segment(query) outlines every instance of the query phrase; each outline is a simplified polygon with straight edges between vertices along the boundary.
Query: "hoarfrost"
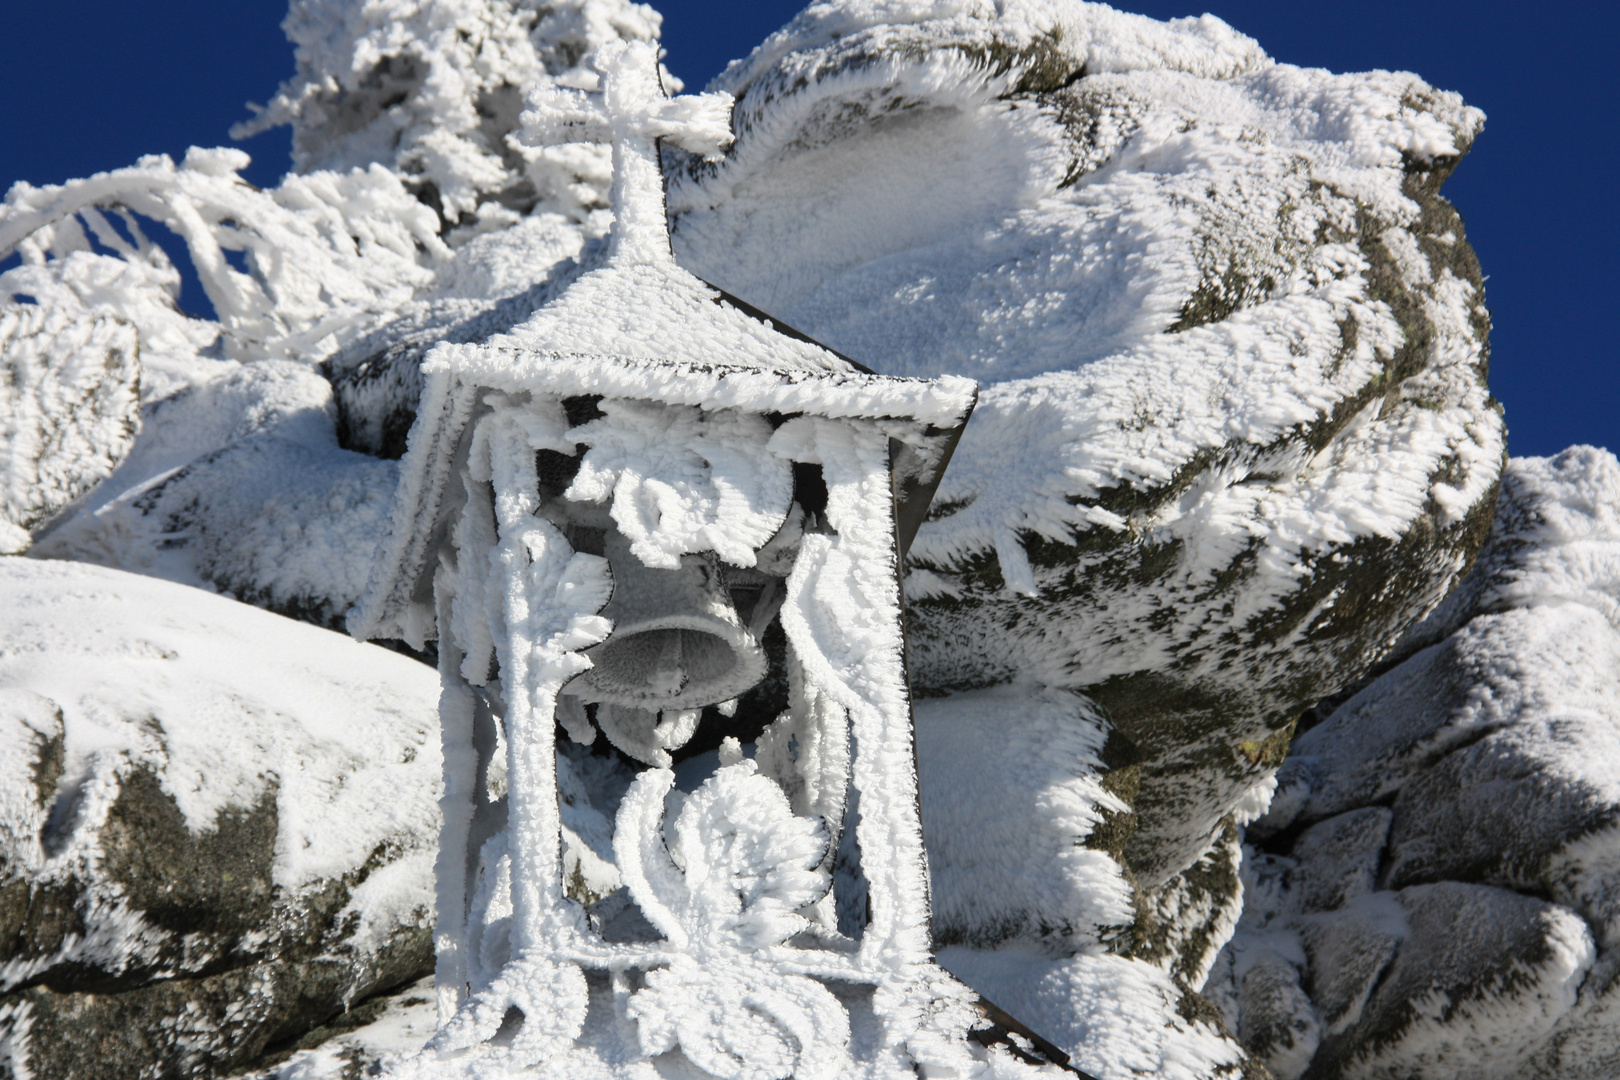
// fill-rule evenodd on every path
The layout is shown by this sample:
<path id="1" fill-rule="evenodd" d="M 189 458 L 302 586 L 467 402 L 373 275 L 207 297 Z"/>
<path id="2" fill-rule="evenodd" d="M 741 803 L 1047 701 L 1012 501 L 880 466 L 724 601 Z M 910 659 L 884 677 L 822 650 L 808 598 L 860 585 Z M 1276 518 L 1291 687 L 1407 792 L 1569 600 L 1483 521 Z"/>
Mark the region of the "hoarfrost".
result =
<path id="1" fill-rule="evenodd" d="M 730 410 L 704 412 L 695 408 L 668 408 L 618 400 L 603 402 L 604 417 L 571 431 L 568 436 L 588 446 L 575 477 L 565 495 L 572 500 L 612 504 L 611 514 L 622 535 L 631 541 L 630 551 L 648 566 L 674 568 L 682 553 L 712 550 L 735 567 L 751 567 L 759 550 L 784 524 L 792 494 L 791 469 L 782 458 L 758 456 L 758 447 L 770 437 L 769 425 L 762 416 Z"/>
<path id="2" fill-rule="evenodd" d="M 408 195 L 397 177 L 381 166 L 287 177 L 276 190 L 262 192 L 235 175 L 250 162 L 241 150 L 192 148 L 178 168 L 168 156 L 148 156 L 132 167 L 38 189 L 19 181 L 8 193 L 0 214 L 0 256 L 19 251 L 28 274 L 5 284 L 14 290 L 44 279 L 59 284 L 86 306 L 102 300 L 101 280 L 129 276 L 141 283 L 104 297 L 127 309 L 120 313 L 159 339 L 204 344 L 174 325 L 174 291 L 178 283 L 168 262 L 128 215 L 128 210 L 167 226 L 185 241 L 203 287 L 217 314 L 225 355 L 244 360 L 279 357 L 318 359 L 366 318 L 394 309 L 433 281 L 432 262 L 447 255 L 432 212 Z M 122 207 L 127 238 L 114 228 L 101 207 Z M 97 254 L 79 221 L 85 223 L 108 254 Z M 241 252 L 246 270 L 233 266 L 226 252 Z"/>
<path id="3" fill-rule="evenodd" d="M 891 375 L 971 374 L 986 385 L 979 409 L 912 552 L 916 675 L 930 686 L 1017 684 L 918 703 L 918 734 L 939 921 L 948 967 L 1067 1047 L 1098 1077 L 1235 1075 L 1242 1054 L 1211 1025 L 1176 1015 L 1202 974 L 1240 1036 L 1283 1077 L 1343 1048 L 1364 1016 L 1400 1019 L 1399 993 L 1367 996 L 1387 963 L 1416 995 L 1431 970 L 1395 956 L 1412 931 L 1471 911 L 1494 932 L 1521 915 L 1546 933 L 1492 937 L 1530 991 L 1420 1022 L 1356 1068 L 1479 1059 L 1492 1041 L 1518 1041 L 1500 1065 L 1603 1069 L 1616 905 L 1614 830 L 1559 831 L 1614 794 L 1587 763 L 1610 760 L 1608 623 L 1616 623 L 1602 454 L 1516 465 L 1508 485 L 1584 471 L 1591 482 L 1548 497 L 1402 650 L 1431 646 L 1355 700 L 1359 725 L 1329 723 L 1286 772 L 1271 820 L 1315 821 L 1286 859 L 1244 866 L 1250 913 L 1221 960 L 1240 894 L 1199 891 L 1185 873 L 1236 876 L 1235 825 L 1263 810 L 1271 792 L 1268 723 L 1363 670 L 1465 567 L 1502 458 L 1501 428 L 1482 385 L 1484 318 L 1476 268 L 1433 191 L 1479 129 L 1481 115 L 1408 74 L 1333 75 L 1273 64 L 1255 43 L 1210 16 L 1162 23 L 1084 3 L 816 2 L 714 84 L 741 101 L 727 158 L 670 161 L 677 250 L 686 266 Z M 634 271 L 653 301 L 616 326 L 601 317 L 624 297 L 601 286 L 607 151 L 586 144 L 526 145 L 523 96 L 566 102 L 597 83 L 580 59 L 601 44 L 655 39 L 659 16 L 623 0 L 391 0 L 367 5 L 295 0 L 288 22 L 300 70 L 248 131 L 292 123 L 299 174 L 262 193 L 237 180 L 242 154 L 202 150 L 51 188 L 14 187 L 0 213 L 0 247 L 25 259 L 0 278 L 2 317 L 139 340 L 145 425 L 122 467 L 42 538 L 36 553 L 102 562 L 214 588 L 330 625 L 357 599 L 398 469 L 338 446 L 398 454 L 422 389 L 416 366 L 435 342 L 499 342 L 480 352 L 446 345 L 431 359 L 522 392 L 524 351 L 637 339 L 631 358 L 708 361 L 718 343 L 777 363 L 833 366 L 820 350 L 768 347 L 729 296 L 655 260 Z M 591 446 L 579 494 L 640 485 L 644 549 L 657 557 L 735 541 L 734 562 L 779 524 L 780 461 L 739 490 L 682 487 L 683 457 L 705 456 L 685 427 L 656 480 L 643 447 Z M 882 632 L 890 598 L 849 608 L 833 598 L 875 587 L 860 567 L 883 546 L 854 522 L 847 537 L 806 536 L 793 587 L 814 616 L 792 630 L 835 694 L 873 649 L 897 663 L 901 646 Z M 558 662 L 558 639 L 588 639 L 599 574 L 554 560 L 534 523 L 506 560 L 535 556 L 534 585 L 569 598 L 546 651 L 519 658 L 495 627 L 510 595 L 458 596 L 468 670 Z M 1474 855 L 1458 822 L 1480 808 L 1444 793 L 1483 782 L 1537 808 L 1547 792 L 1492 770 L 1491 753 L 1529 761 L 1557 797 L 1482 885 L 1429 887 Z M 649 366 L 618 386 L 624 394 L 687 394 L 689 406 L 805 409 L 810 392 L 721 374 L 679 384 Z M 560 865 L 597 894 L 620 886 L 599 808 L 584 796 L 559 807 Z M 510 886 L 514 855 L 486 849 L 487 971 L 533 936 Z M 703 988 L 674 976 L 645 997 L 654 1043 L 715 1047 L 688 1012 Z M 1140 721 L 1140 702 L 1074 693 L 1168 673 L 1152 695 L 1167 702 L 1192 687 L 1231 713 L 1173 712 L 1171 735 Z M 178 272 L 140 230 L 146 217 L 184 237 L 220 322 L 177 311 Z M 94 465 L 12 516 L 25 529 L 81 494 L 129 448 L 111 420 L 94 436 Z M 776 434 L 808 458 L 874 467 L 890 431 L 854 446 L 801 418 Z M 1479 693 L 1444 716 L 1400 703 L 1435 676 L 1437 657 L 1456 659 Z M 1109 734 L 1128 733 L 1152 758 L 1135 805 L 1102 780 Z M 550 992 L 582 1009 L 583 986 L 537 982 L 488 987 L 479 1031 Z M 1389 609 L 1347 624 L 1358 586 L 1343 567 L 1390 565 Z M 1173 947 L 1148 959 L 1106 954 L 1144 910 Z M 808 1032 L 824 1001 L 783 981 L 778 1028 Z M 1183 728 L 1216 730 L 1221 768 L 1198 773 Z M 1372 714 L 1434 720 L 1429 741 L 1406 745 Z M 1408 882 L 1397 903 L 1369 852 L 1388 844 Z M 515 447 L 575 450 L 562 427 L 509 435 Z M 1364 805 L 1393 795 L 1423 806 L 1400 828 Z M 748 504 L 746 537 L 716 531 L 719 505 Z M 337 1068 L 323 1050 L 288 1064 L 288 1080 Z M 53 730 L 35 701 L 17 714 L 25 741 Z M 786 727 L 761 740 L 760 763 L 790 753 Z M 1500 884 L 1550 890 L 1554 904 L 1528 904 Z M 462 408 L 429 382 L 423 413 Z M 326 357 L 339 401 L 308 364 Z M 728 784 L 753 764 L 727 757 Z"/>
<path id="4" fill-rule="evenodd" d="M 386 166 L 437 206 L 448 222 L 470 223 L 464 236 L 509 225 L 536 206 L 577 216 L 604 205 L 610 165 L 606 148 L 573 144 L 533 150 L 516 141 L 525 95 L 550 84 L 593 85 L 594 73 L 580 66 L 581 59 L 609 40 L 656 40 L 662 17 L 651 7 L 622 0 L 489 0 L 389 0 L 358 7 L 343 0 L 294 0 L 284 26 L 296 49 L 297 72 L 256 119 L 232 130 L 239 139 L 285 123 L 294 126 L 294 166 L 301 172 Z"/>
<path id="5" fill-rule="evenodd" d="M 1060 955 L 1101 941 L 1133 921 L 1132 890 L 1109 853 L 1086 844 L 1106 817 L 1129 812 L 1129 806 L 1099 783 L 1104 768 L 1098 757 L 1106 738 L 1105 724 L 1089 702 L 1062 692 L 1007 687 L 918 700 L 916 707 L 921 804 L 932 878 L 933 931 L 936 944 L 993 947 L 1011 939 L 1040 943 Z"/>
<path id="6" fill-rule="evenodd" d="M 81 497 L 113 471 L 132 445 L 139 423 L 138 404 L 139 360 L 136 336 L 129 324 L 111 314 L 73 315 L 56 308 L 0 302 L 0 554 L 15 554 L 29 548 L 31 531 Z"/>
<path id="7" fill-rule="evenodd" d="M 263 360 L 249 365 L 229 365 L 217 375 L 144 407 L 142 433 L 128 457 L 101 487 L 41 535 L 31 554 L 38 557 L 82 560 L 218 590 L 281 613 L 336 628 L 363 590 L 391 506 L 397 466 L 337 447 L 330 385 L 304 363 Z"/>

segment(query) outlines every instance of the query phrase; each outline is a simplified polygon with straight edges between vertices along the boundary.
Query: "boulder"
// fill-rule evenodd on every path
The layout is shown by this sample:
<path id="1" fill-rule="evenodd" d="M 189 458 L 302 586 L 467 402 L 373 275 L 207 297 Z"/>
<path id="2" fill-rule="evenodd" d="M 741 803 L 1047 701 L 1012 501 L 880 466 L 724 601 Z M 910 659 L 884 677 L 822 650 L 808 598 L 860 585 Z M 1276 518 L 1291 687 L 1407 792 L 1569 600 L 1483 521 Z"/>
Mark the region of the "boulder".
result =
<path id="1" fill-rule="evenodd" d="M 0 749 L 0 1051 L 11 1075 L 39 1078 L 218 1076 L 245 1067 L 381 991 L 412 982 L 431 969 L 432 866 L 437 844 L 437 677 L 417 661 L 193 588 L 91 565 L 0 558 Z"/>
<path id="2" fill-rule="evenodd" d="M 1323 1011 L 1325 1035 L 1306 1077 L 1426 1078 L 1531 1076 L 1530 1060 L 1574 1003 L 1594 960 L 1594 944 L 1586 925 L 1569 909 L 1502 889 L 1452 881 L 1377 894 L 1390 910 L 1379 913 L 1385 925 L 1371 932 L 1356 920 L 1354 905 L 1346 917 L 1320 920 L 1305 933 L 1312 974 L 1309 987 Z"/>
<path id="3" fill-rule="evenodd" d="M 1488 322 L 1478 264 L 1440 187 L 1480 131 L 1482 114 L 1409 74 L 1336 75 L 1273 63 L 1255 42 L 1210 17 L 1161 23 L 1096 5 L 1025 0 L 971 12 L 921 2 L 877 7 L 853 1 L 815 4 L 713 83 L 738 97 L 735 146 L 716 164 L 666 153 L 674 243 L 684 266 L 729 292 L 886 375 L 966 374 L 981 381 L 981 401 L 910 555 L 907 579 L 914 683 L 929 696 L 1026 683 L 1080 697 L 1073 708 L 1098 719 L 1101 744 L 1057 769 L 1093 785 L 1085 844 L 1118 863 L 1134 914 L 1104 935 L 1113 954 L 1153 964 L 1190 994 L 1209 972 L 1241 906 L 1239 826 L 1262 810 L 1300 712 L 1360 678 L 1464 576 L 1489 527 L 1503 455 L 1501 417 L 1485 386 Z M 588 241 L 559 242 L 525 289 L 497 274 L 504 295 L 479 299 L 453 284 L 329 360 L 345 447 L 393 457 L 414 414 L 418 363 L 435 340 L 478 340 L 513 326 L 593 257 Z M 1079 897 L 1091 881 L 1068 858 L 1040 863 L 1022 896 L 986 901 L 1005 871 L 980 865 L 959 883 L 937 873 L 946 937 L 983 949 L 1024 942 L 1047 949 L 1057 926 L 1093 925 L 1089 897 L 1051 922 L 1033 918 L 1030 895 Z M 1014 770 L 1003 785 L 939 819 L 930 842 L 943 851 L 964 821 L 995 820 L 1011 835 L 1018 813 L 1037 813 Z M 991 712 L 1026 743 L 1048 730 L 1035 711 Z M 496 253 L 510 229 L 478 238 Z M 1077 931 L 1073 950 L 1102 939 Z"/>
<path id="4" fill-rule="evenodd" d="M 1438 611 L 1409 631 L 1392 662 L 1295 741 L 1269 812 L 1251 826 L 1247 881 L 1266 902 L 1251 905 L 1212 982 L 1241 1034 L 1270 1008 L 1237 978 L 1252 953 L 1294 951 L 1294 979 L 1308 996 L 1295 1010 L 1323 1032 L 1314 1054 L 1281 1062 L 1259 1036 L 1243 1040 L 1283 1078 L 1594 1078 L 1613 1076 L 1620 1065 L 1620 997 L 1614 974 L 1620 966 L 1620 768 L 1620 462 L 1609 452 L 1576 446 L 1553 458 L 1510 461 L 1489 542 L 1472 573 Z"/>
<path id="5" fill-rule="evenodd" d="M 1107 821 L 1090 835 L 1118 860 L 1136 897 L 1133 924 L 1108 939 L 1115 953 L 1152 962 L 1194 990 L 1236 922 L 1240 898 L 1237 826 L 1262 809 L 1300 711 L 1359 678 L 1460 581 L 1488 531 L 1504 449 L 1499 411 L 1485 387 L 1488 322 L 1478 264 L 1440 187 L 1480 131 L 1482 114 L 1409 73 L 1338 75 L 1273 63 L 1257 43 L 1211 17 L 1158 22 L 1098 5 L 1027 0 L 979 8 L 833 2 L 813 5 L 710 86 L 737 96 L 736 142 L 721 162 L 666 158 L 676 253 L 696 274 L 884 374 L 965 374 L 981 382 L 981 399 L 910 554 L 906 581 L 913 681 L 924 694 L 947 694 L 1021 681 L 1085 695 L 1106 726 L 1099 783 L 1123 805 L 1095 803 Z M 1024 922 L 987 921 L 969 939 L 1030 940 Z M 1035 721 L 1017 711 L 993 714 L 1008 729 Z M 1028 872 L 1064 877 L 1061 862 Z"/>
<path id="6" fill-rule="evenodd" d="M 1482 114 L 1409 74 L 1332 75 L 1273 63 L 1256 43 L 1211 17 L 1161 23 L 1096 5 L 1020 1 L 985 11 L 854 3 L 816 4 L 714 82 L 739 98 L 736 144 L 720 163 L 680 162 L 670 196 L 678 255 L 701 276 L 887 375 L 963 374 L 981 381 L 981 400 L 910 555 L 914 679 L 933 692 L 990 685 L 1016 676 L 1087 693 L 1140 766 L 1124 860 L 1142 888 L 1157 889 L 1201 857 L 1235 805 L 1279 763 L 1296 712 L 1358 676 L 1459 580 L 1488 529 L 1502 453 L 1501 419 L 1485 388 L 1486 317 L 1479 268 L 1440 186 L 1480 130 Z"/>
<path id="7" fill-rule="evenodd" d="M 1095 705 L 1072 692 L 1028 686 L 1004 686 L 918 700 L 915 707 L 920 806 L 930 869 L 934 942 L 942 965 L 1070 1055 L 1076 1065 L 1099 1080 L 1237 1078 L 1250 1066 L 1243 1048 L 1223 1029 L 1220 1017 L 1186 989 L 1201 983 L 1231 927 L 1208 934 L 1209 909 L 1178 923 L 1201 936 L 1201 944 L 1167 937 L 1151 954 L 1135 942 L 1141 901 L 1118 858 L 1118 818 L 1128 805 L 1105 785 L 1107 726 Z M 1214 900 L 1228 922 L 1238 916 L 1222 873 L 1234 873 L 1235 834 L 1167 901 L 1198 908 Z M 1155 926 L 1176 926 L 1179 920 L 1161 917 Z"/>
<path id="8" fill-rule="evenodd" d="M 906 581 L 923 779 L 942 935 L 984 993 L 1042 987 L 1027 1005 L 1103 1077 L 1116 1075 L 1086 1047 L 1150 1046 L 1117 1073 L 1233 1074 L 1264 1060 L 1286 1071 L 1345 1044 L 1314 1003 L 1316 939 L 1290 921 L 1390 899 L 1454 869 L 1380 801 L 1333 795 L 1356 770 L 1317 789 L 1302 763 L 1282 791 L 1298 821 L 1275 827 L 1278 859 L 1304 866 L 1297 907 L 1279 899 L 1272 945 L 1219 955 L 1244 902 L 1241 826 L 1263 810 L 1301 710 L 1359 681 L 1464 575 L 1489 526 L 1502 457 L 1501 418 L 1485 387 L 1487 317 L 1478 265 L 1440 186 L 1481 129 L 1480 113 L 1409 74 L 1338 75 L 1274 64 L 1256 43 L 1209 16 L 1161 23 L 1090 3 L 1018 0 L 987 6 L 833 0 L 813 5 L 715 82 L 738 97 L 736 144 L 718 164 L 667 155 L 674 242 L 682 263 L 722 288 L 887 375 L 969 374 L 982 384 L 981 403 L 910 554 Z M 144 413 L 147 432 L 119 473 L 39 541 L 39 551 L 198 584 L 329 627 L 358 596 L 418 395 L 418 363 L 437 340 L 476 341 L 520 323 L 595 255 L 603 156 L 518 146 L 514 103 L 528 86 L 573 79 L 586 46 L 654 32 L 647 9 L 614 3 L 526 4 L 377 3 L 358 16 L 299 0 L 289 21 L 300 69 L 263 121 L 293 123 L 301 168 L 376 168 L 437 207 L 448 249 L 403 247 L 375 267 L 376 297 L 324 339 L 346 343 L 321 367 L 216 361 Z M 1537 845 L 1602 832 L 1583 788 Z M 1558 849 L 1570 895 L 1607 888 L 1573 845 Z M 1413 869 L 1397 886 L 1381 875 L 1385 829 Z M 1517 782 L 1459 759 L 1455 782 Z M 1112 1011 L 1088 982 L 1116 987 L 1141 1015 Z M 1390 747 L 1385 757 L 1423 770 L 1422 748 Z M 309 307 L 299 347 L 331 314 Z M 1258 1058 L 1220 1031 L 1223 1016 Z"/>

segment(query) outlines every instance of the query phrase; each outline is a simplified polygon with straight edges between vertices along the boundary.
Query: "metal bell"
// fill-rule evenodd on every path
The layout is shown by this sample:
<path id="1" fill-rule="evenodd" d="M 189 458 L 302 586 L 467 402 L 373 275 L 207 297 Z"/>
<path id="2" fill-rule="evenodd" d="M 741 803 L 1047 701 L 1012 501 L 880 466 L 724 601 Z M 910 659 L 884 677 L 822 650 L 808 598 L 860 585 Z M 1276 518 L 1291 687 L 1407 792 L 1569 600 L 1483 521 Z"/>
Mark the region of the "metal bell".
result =
<path id="1" fill-rule="evenodd" d="M 767 672 L 767 657 L 753 634 L 743 625 L 727 590 L 722 563 L 711 553 L 683 556 L 677 569 L 650 568 L 630 550 L 629 542 L 616 530 L 608 530 L 603 539 L 603 553 L 608 561 L 615 589 L 602 614 L 613 621 L 613 631 L 604 642 L 586 651 L 594 666 L 568 683 L 567 692 L 587 701 L 659 712 L 694 709 L 730 700 L 757 684 Z"/>

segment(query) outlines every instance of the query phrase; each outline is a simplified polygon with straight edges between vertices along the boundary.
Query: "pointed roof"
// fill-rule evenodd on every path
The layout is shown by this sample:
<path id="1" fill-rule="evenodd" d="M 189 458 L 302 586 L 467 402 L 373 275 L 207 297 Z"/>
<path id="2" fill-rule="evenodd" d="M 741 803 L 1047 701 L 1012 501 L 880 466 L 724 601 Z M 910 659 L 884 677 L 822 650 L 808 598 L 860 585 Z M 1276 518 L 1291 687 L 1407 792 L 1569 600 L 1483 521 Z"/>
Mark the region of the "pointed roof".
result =
<path id="1" fill-rule="evenodd" d="M 658 146 L 663 140 L 714 159 L 730 141 L 731 96 L 723 93 L 667 97 L 661 82 L 656 48 L 652 43 L 614 41 L 599 48 L 593 60 L 601 76 L 599 92 L 553 86 L 531 101 L 523 137 L 534 143 L 600 141 L 612 143 L 614 176 L 611 194 L 615 216 L 603 263 L 579 277 L 560 298 L 489 344 L 547 352 L 567 342 L 567 352 L 694 364 L 721 363 L 742 367 L 846 372 L 866 369 L 692 275 L 676 263 L 670 243 Z"/>
<path id="2" fill-rule="evenodd" d="M 637 398 L 709 408 L 744 408 L 755 412 L 907 420 L 918 426 L 920 445 L 901 447 L 894 465 L 902 547 L 908 546 L 976 398 L 976 384 L 954 375 L 932 380 L 882 377 L 694 276 L 675 263 L 668 232 L 657 140 L 668 139 L 693 152 L 716 157 L 731 140 L 729 94 L 666 97 L 659 78 L 656 48 L 647 42 L 613 42 L 599 48 L 595 61 L 602 78 L 601 92 L 550 88 L 525 115 L 527 137 L 552 142 L 613 141 L 615 221 L 604 259 L 522 324 L 479 345 L 436 345 L 423 362 L 424 390 L 402 467 L 393 519 L 366 595 L 350 616 L 350 632 L 361 638 L 400 637 L 419 646 L 432 633 L 432 554 L 443 541 L 452 507 L 446 496 L 456 462 L 489 390 L 563 398 L 580 395 Z"/>

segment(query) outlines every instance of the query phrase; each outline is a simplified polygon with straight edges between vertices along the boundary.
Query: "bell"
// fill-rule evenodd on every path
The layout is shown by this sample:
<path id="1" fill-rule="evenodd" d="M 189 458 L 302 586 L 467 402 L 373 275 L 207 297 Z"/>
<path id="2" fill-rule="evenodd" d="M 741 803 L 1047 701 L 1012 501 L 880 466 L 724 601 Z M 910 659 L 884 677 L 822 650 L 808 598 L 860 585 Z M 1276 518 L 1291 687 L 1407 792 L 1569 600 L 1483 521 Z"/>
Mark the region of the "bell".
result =
<path id="1" fill-rule="evenodd" d="M 650 568 L 631 552 L 629 542 L 616 530 L 608 530 L 602 542 L 613 581 L 613 594 L 602 614 L 612 620 L 613 631 L 606 641 L 586 651 L 594 666 L 571 681 L 566 691 L 585 701 L 658 712 L 691 710 L 730 700 L 757 684 L 767 672 L 767 657 L 753 634 L 743 625 L 729 595 L 719 559 L 711 553 L 683 556 L 677 569 Z"/>

